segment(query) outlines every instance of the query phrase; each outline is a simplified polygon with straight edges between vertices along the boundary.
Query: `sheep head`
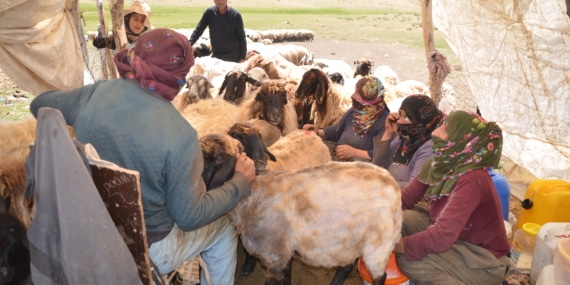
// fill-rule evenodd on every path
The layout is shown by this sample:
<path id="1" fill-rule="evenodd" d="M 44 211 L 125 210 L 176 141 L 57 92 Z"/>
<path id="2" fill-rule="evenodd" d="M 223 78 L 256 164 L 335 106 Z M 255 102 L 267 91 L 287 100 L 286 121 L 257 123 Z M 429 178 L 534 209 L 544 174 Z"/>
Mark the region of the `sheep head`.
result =
<path id="1" fill-rule="evenodd" d="M 3 212 L 0 215 L 0 252 L 0 284 L 23 284 L 24 281 L 30 273 L 30 256 L 28 248 L 28 242 L 24 226 L 17 218 L 10 214 Z"/>
<path id="2" fill-rule="evenodd" d="M 268 159 L 275 162 L 276 160 L 275 156 L 271 153 L 263 143 L 262 137 L 259 129 L 249 122 L 244 122 L 242 123 L 237 123 L 232 126 L 228 132 L 228 135 L 238 140 L 242 145 L 247 156 L 251 158 L 254 162 L 257 176 L 266 172 Z"/>
<path id="3" fill-rule="evenodd" d="M 339 85 L 344 85 L 344 77 L 338 72 L 332 72 L 334 73 L 327 74 L 330 80 L 334 83 L 341 84 Z"/>
<path id="4" fill-rule="evenodd" d="M 203 75 L 193 75 L 187 80 L 187 84 L 188 92 L 185 100 L 187 104 L 192 104 L 197 102 L 202 99 L 211 99 L 213 98 L 209 90 L 214 87 L 212 83 Z"/>
<path id="5" fill-rule="evenodd" d="M 237 70 L 232 70 L 226 74 L 225 78 L 219 91 L 219 96 L 223 94 L 223 99 L 231 103 L 236 104 L 240 103 L 245 93 L 246 89 L 246 82 L 257 86 L 258 82 L 256 80 L 248 76 L 245 72 Z"/>
<path id="6" fill-rule="evenodd" d="M 204 161 L 204 166 L 202 176 L 208 190 L 216 188 L 222 185 L 233 176 L 236 162 L 238 155 L 243 151 L 243 147 L 239 141 L 225 134 L 209 134 L 199 139 Z"/>
<path id="7" fill-rule="evenodd" d="M 278 127 L 282 130 L 284 118 L 284 106 L 288 103 L 287 92 L 285 88 L 286 82 L 282 80 L 271 80 L 262 83 L 261 87 L 254 99 L 261 104 L 261 118 Z"/>
<path id="8" fill-rule="evenodd" d="M 371 68 L 374 64 L 374 62 L 373 61 L 368 59 L 363 58 L 353 62 L 356 66 L 356 69 L 354 75 L 355 78 L 357 75 L 366 76 L 371 74 Z"/>

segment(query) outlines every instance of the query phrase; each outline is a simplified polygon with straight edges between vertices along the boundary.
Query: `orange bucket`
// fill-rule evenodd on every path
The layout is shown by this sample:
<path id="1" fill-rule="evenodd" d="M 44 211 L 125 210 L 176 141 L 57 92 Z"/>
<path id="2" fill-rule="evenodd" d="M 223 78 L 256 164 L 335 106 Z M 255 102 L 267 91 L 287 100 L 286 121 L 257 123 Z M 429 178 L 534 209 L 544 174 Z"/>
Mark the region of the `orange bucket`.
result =
<path id="1" fill-rule="evenodd" d="M 400 271 L 397 265 L 395 258 L 395 254 L 393 253 L 389 256 L 389 260 L 386 269 L 387 279 L 386 277 L 385 285 L 409 285 L 410 283 L 409 279 Z M 361 278 L 366 285 L 373 284 L 373 280 L 362 259 L 363 258 L 359 258 L 357 264 L 358 271 Z"/>

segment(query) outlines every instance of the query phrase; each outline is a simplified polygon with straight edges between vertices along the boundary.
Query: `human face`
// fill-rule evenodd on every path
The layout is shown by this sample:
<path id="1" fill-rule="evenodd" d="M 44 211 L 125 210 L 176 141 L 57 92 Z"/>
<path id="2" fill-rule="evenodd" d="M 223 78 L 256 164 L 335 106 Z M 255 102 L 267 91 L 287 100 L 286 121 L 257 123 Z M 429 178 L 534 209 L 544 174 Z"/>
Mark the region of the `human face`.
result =
<path id="1" fill-rule="evenodd" d="M 444 121 L 441 126 L 432 131 L 431 135 L 447 141 L 448 139 L 447 128 L 448 130 L 448 125 L 447 121 Z"/>
<path id="2" fill-rule="evenodd" d="M 132 32 L 136 34 L 138 34 L 142 33 L 145 27 L 144 24 L 146 17 L 146 16 L 140 14 L 134 13 L 130 16 L 129 23 L 129 27 Z"/>
<path id="3" fill-rule="evenodd" d="M 214 0 L 215 5 L 220 13 L 225 13 L 227 10 L 227 0 Z"/>
<path id="4" fill-rule="evenodd" d="M 404 110 L 400 109 L 398 112 L 398 117 L 397 124 L 401 125 L 412 124 L 411 120 L 408 117 Z"/>

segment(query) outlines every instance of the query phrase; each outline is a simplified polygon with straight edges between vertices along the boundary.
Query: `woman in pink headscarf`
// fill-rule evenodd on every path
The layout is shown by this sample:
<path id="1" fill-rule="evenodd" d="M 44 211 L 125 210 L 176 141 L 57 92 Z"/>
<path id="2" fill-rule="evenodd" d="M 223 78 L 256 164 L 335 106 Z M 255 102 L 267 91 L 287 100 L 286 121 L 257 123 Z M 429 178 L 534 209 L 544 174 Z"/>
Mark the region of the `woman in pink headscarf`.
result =
<path id="1" fill-rule="evenodd" d="M 250 194 L 250 184 L 255 177 L 255 168 L 252 160 L 243 155 L 237 160 L 234 176 L 223 185 L 208 191 L 202 178 L 203 160 L 197 133 L 170 103 L 185 82 L 185 77 L 193 63 L 193 53 L 186 37 L 170 29 L 154 29 L 141 35 L 134 46 L 116 53 L 115 62 L 122 79 L 104 80 L 70 91 L 50 91 L 39 95 L 32 101 L 30 109 L 35 116 L 41 107 L 57 108 L 61 111 L 68 125 L 74 126 L 78 141 L 92 144 L 102 159 L 140 173 L 141 191 L 150 257 L 157 267 L 160 274 L 170 273 L 185 261 L 205 252 L 202 257 L 208 266 L 212 284 L 234 284 L 234 276 L 237 260 L 237 234 L 224 214 Z"/>

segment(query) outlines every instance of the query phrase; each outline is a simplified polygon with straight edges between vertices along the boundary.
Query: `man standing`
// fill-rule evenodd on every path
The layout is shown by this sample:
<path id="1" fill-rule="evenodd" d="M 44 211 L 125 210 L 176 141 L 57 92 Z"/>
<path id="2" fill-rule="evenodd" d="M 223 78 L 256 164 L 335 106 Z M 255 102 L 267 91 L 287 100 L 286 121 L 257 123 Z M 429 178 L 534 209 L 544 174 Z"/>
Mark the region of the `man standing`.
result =
<path id="1" fill-rule="evenodd" d="M 241 15 L 238 11 L 227 4 L 227 0 L 214 0 L 215 5 L 206 9 L 201 19 L 194 30 L 189 40 L 192 46 L 196 42 L 203 33 L 206 27 L 209 27 L 210 40 L 212 48 L 212 57 L 226 61 L 237 62 L 244 62 L 247 48 L 243 21 Z"/>

